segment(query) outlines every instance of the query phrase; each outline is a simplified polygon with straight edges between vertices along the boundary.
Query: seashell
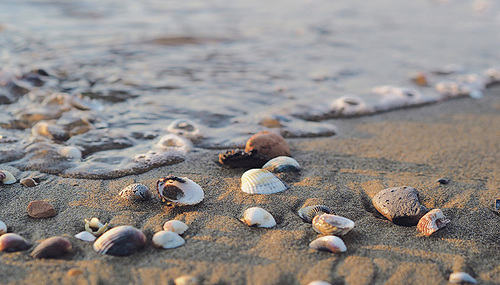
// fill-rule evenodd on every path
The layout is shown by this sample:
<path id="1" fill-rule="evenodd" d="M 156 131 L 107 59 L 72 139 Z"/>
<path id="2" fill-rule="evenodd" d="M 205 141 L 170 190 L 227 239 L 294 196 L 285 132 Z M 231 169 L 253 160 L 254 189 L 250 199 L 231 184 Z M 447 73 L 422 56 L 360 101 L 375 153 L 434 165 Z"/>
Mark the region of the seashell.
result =
<path id="1" fill-rule="evenodd" d="M 356 96 L 351 95 L 347 95 L 339 98 L 332 102 L 330 106 L 330 112 L 332 117 L 345 116 L 352 116 L 361 115 L 373 112 L 371 108 L 370 109 L 364 100 Z"/>
<path id="2" fill-rule="evenodd" d="M 424 235 L 429 236 L 438 230 L 446 226 L 450 221 L 451 220 L 446 219 L 446 218 L 440 209 L 433 209 L 423 216 L 419 221 L 417 225 L 417 229 L 424 234 Z"/>
<path id="3" fill-rule="evenodd" d="M 308 285 L 332 285 L 331 283 L 321 280 L 314 280 L 316 281 L 312 281 L 307 284 Z"/>
<path id="4" fill-rule="evenodd" d="M 312 241 L 309 245 L 310 248 L 321 251 L 327 251 L 335 253 L 345 252 L 347 248 L 346 247 L 343 241 L 339 237 L 328 235 L 330 236 L 324 236 L 316 239 Z"/>
<path id="5" fill-rule="evenodd" d="M 184 275 L 174 279 L 174 284 L 177 285 L 195 285 L 199 284 L 199 279 L 194 276 L 188 275 Z"/>
<path id="6" fill-rule="evenodd" d="M 90 242 L 92 242 L 96 240 L 96 236 L 95 236 L 91 233 L 87 231 L 83 231 L 75 235 L 75 238 L 79 239 L 83 241 Z"/>
<path id="7" fill-rule="evenodd" d="M 105 233 L 94 242 L 93 247 L 95 251 L 102 254 L 106 254 L 116 256 L 125 256 L 130 255 L 139 249 L 145 246 L 146 242 L 146 236 L 139 230 L 131 226 L 119 226 L 110 230 Z"/>
<path id="8" fill-rule="evenodd" d="M 204 192 L 202 188 L 198 184 L 191 180 L 186 177 L 181 178 L 171 175 L 163 178 L 160 178 L 157 182 L 157 191 L 160 198 L 162 202 L 167 201 L 176 205 L 194 205 L 199 203 L 203 200 L 204 196 Z"/>
<path id="9" fill-rule="evenodd" d="M 275 175 L 267 170 L 263 169 L 250 169 L 243 174 L 241 178 L 241 190 L 246 193 L 253 194 L 268 194 L 277 193 L 288 189 L 290 187 Z"/>
<path id="10" fill-rule="evenodd" d="M 497 212 L 500 212 L 500 199 L 496 199 L 495 203 L 494 208 Z"/>
<path id="11" fill-rule="evenodd" d="M 301 218 L 306 222 L 311 223 L 313 219 L 315 216 L 325 214 L 323 213 L 330 214 L 335 214 L 335 212 L 328 207 L 323 205 L 314 205 L 312 206 L 307 206 L 300 209 L 299 209 L 298 213 Z"/>
<path id="12" fill-rule="evenodd" d="M 31 244 L 26 239 L 19 235 L 14 233 L 8 233 L 1 236 L 0 237 L 0 251 L 9 252 L 13 252 L 22 251 L 27 249 L 31 247 Z"/>
<path id="13" fill-rule="evenodd" d="M 256 150 L 251 150 L 250 152 L 246 152 L 243 150 L 235 149 L 237 150 L 229 150 L 224 153 L 219 154 L 219 161 L 222 165 L 233 168 L 254 168 L 258 167 L 259 168 L 263 166 L 269 159 L 265 156 L 258 154 Z"/>
<path id="14" fill-rule="evenodd" d="M 188 227 L 184 222 L 177 220 L 172 220 L 165 222 L 165 224 L 163 226 L 164 231 L 171 231 L 176 233 L 180 235 L 184 233 L 188 228 Z"/>
<path id="15" fill-rule="evenodd" d="M 450 179 L 446 178 L 441 178 L 436 181 L 437 182 L 441 184 L 445 184 L 444 185 L 449 183 L 450 181 Z"/>
<path id="16" fill-rule="evenodd" d="M 170 123 L 168 127 L 167 126 L 167 131 L 171 132 L 172 133 L 186 138 L 194 142 L 200 141 L 203 137 L 201 133 L 200 129 L 195 123 L 190 120 L 186 119 L 177 119 Z"/>
<path id="17" fill-rule="evenodd" d="M 269 228 L 274 227 L 276 224 L 275 220 L 271 214 L 267 211 L 259 207 L 252 207 L 247 209 L 246 209 L 241 220 L 241 221 L 249 226 L 253 226 Z"/>
<path id="18" fill-rule="evenodd" d="M 0 181 L 4 184 L 6 185 L 15 183 L 17 180 L 13 175 L 12 173 L 6 170 L 0 170 Z"/>
<path id="19" fill-rule="evenodd" d="M 179 247 L 185 243 L 185 240 L 176 233 L 172 231 L 159 231 L 153 235 L 152 240 L 154 246 L 161 248 L 167 249 Z"/>
<path id="20" fill-rule="evenodd" d="M 71 242 L 67 238 L 59 236 L 55 236 L 45 240 L 37 246 L 35 248 L 31 253 L 30 256 L 40 259 L 45 258 L 56 258 L 71 252 L 72 248 Z"/>
<path id="21" fill-rule="evenodd" d="M 0 221 L 0 235 L 1 235 L 7 232 L 7 228 L 6 224 L 2 221 Z"/>
<path id="22" fill-rule="evenodd" d="M 119 192 L 119 196 L 120 196 L 125 199 L 135 201 L 143 201 L 147 200 L 151 197 L 151 193 L 148 188 L 148 187 L 142 184 L 131 184 L 124 188 Z"/>
<path id="23" fill-rule="evenodd" d="M 329 214 L 321 214 L 323 215 L 318 215 L 313 218 L 312 222 L 312 226 L 315 231 L 322 234 L 329 235 L 344 235 L 354 228 L 355 224 L 352 220 L 340 216 Z"/>
<path id="24" fill-rule="evenodd" d="M 65 146 L 57 149 L 57 151 L 61 156 L 70 160 L 80 160 L 82 157 L 82 152 L 78 148 L 71 146 Z"/>
<path id="25" fill-rule="evenodd" d="M 453 284 L 461 284 L 466 283 L 475 284 L 478 282 L 472 276 L 467 273 L 463 272 L 455 272 L 449 275 L 449 282 Z"/>
<path id="26" fill-rule="evenodd" d="M 31 178 L 25 178 L 20 180 L 20 184 L 21 184 L 27 187 L 33 187 L 38 185 L 39 184 L 35 179 Z"/>
<path id="27" fill-rule="evenodd" d="M 90 220 L 84 219 L 85 223 L 85 230 L 91 233 L 96 237 L 102 235 L 107 229 L 108 224 L 102 224 L 99 220 L 99 219 L 94 217 Z"/>
<path id="28" fill-rule="evenodd" d="M 245 150 L 247 153 L 255 149 L 259 155 L 265 156 L 269 159 L 280 156 L 291 156 L 290 148 L 288 144 L 284 138 L 280 135 L 272 132 L 262 131 L 255 134 L 247 140 Z"/>
<path id="29" fill-rule="evenodd" d="M 268 170 L 272 172 L 280 172 L 299 171 L 300 169 L 300 164 L 294 159 L 290 157 L 284 156 L 279 156 L 268 161 L 262 168 Z"/>

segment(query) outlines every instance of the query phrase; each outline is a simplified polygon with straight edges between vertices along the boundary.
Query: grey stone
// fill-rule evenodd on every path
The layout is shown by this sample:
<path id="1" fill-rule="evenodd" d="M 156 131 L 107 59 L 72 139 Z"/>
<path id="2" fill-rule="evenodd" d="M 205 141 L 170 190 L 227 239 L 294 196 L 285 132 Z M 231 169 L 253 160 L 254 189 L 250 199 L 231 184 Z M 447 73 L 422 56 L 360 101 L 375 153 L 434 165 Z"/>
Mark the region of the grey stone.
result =
<path id="1" fill-rule="evenodd" d="M 428 209 L 420 203 L 417 189 L 407 186 L 403 186 L 401 187 L 395 187 L 382 190 L 373 197 L 372 202 L 376 209 L 385 217 L 397 225 L 408 226 L 413 226 L 417 224 L 420 218 L 428 212 Z"/>

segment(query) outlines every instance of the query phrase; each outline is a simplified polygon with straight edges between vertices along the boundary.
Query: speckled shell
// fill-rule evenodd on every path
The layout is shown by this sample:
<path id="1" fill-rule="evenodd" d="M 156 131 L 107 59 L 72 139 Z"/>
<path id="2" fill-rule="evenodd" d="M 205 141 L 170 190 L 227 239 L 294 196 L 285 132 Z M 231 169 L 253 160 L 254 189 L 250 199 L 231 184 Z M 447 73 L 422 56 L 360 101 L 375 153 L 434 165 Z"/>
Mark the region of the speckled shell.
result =
<path id="1" fill-rule="evenodd" d="M 90 242 L 92 242 L 96 240 L 96 236 L 95 236 L 91 233 L 87 231 L 83 231 L 75 235 L 75 238 L 79 239 L 83 241 Z"/>
<path id="2" fill-rule="evenodd" d="M 186 177 L 180 178 L 171 175 L 163 178 L 160 178 L 157 182 L 157 192 L 162 202 L 167 201 L 175 205 L 194 205 L 199 203 L 203 200 L 204 196 L 204 192 L 200 185 L 191 180 Z"/>
<path id="3" fill-rule="evenodd" d="M 7 225 L 2 221 L 0 221 L 0 235 L 1 235 L 7 232 Z"/>
<path id="4" fill-rule="evenodd" d="M 441 211 L 440 209 L 433 209 L 423 216 L 419 221 L 417 225 L 417 229 L 422 233 L 427 236 L 429 236 L 438 230 L 446 226 L 450 221 L 444 215 Z"/>
<path id="5" fill-rule="evenodd" d="M 244 223 L 250 226 L 264 227 L 267 228 L 274 227 L 276 224 L 275 220 L 271 214 L 267 211 L 259 207 L 252 207 L 247 209 L 246 209 L 241 220 Z"/>
<path id="6" fill-rule="evenodd" d="M 69 253 L 72 251 L 72 246 L 70 241 L 66 237 L 55 236 L 45 240 L 37 246 L 35 248 L 31 253 L 30 256 L 40 259 L 43 258 L 57 258 Z"/>
<path id="7" fill-rule="evenodd" d="M 11 252 L 22 251 L 30 248 L 31 244 L 26 239 L 19 235 L 14 233 L 8 233 L 1 236 L 0 237 L 0 251 L 7 252 Z"/>
<path id="8" fill-rule="evenodd" d="M 302 208 L 298 210 L 298 215 L 306 222 L 311 223 L 313 219 L 315 216 L 325 214 L 323 213 L 330 214 L 336 214 L 333 210 L 326 206 L 322 205 L 315 205 L 311 206 L 307 206 Z"/>
<path id="9" fill-rule="evenodd" d="M 164 231 L 171 231 L 176 233 L 180 235 L 184 233 L 188 228 L 188 227 L 184 222 L 177 220 L 172 220 L 165 222 L 165 224 L 163 226 Z"/>
<path id="10" fill-rule="evenodd" d="M 241 190 L 249 194 L 268 194 L 277 193 L 288 189 L 290 187 L 275 175 L 267 170 L 263 169 L 250 169 L 243 174 L 241 178 Z"/>
<path id="11" fill-rule="evenodd" d="M 318 238 L 313 241 L 309 244 L 309 247 L 320 251 L 327 251 L 335 253 L 345 252 L 347 248 L 346 247 L 343 241 L 339 237 L 333 236 L 325 236 Z"/>
<path id="12" fill-rule="evenodd" d="M 478 282 L 472 276 L 467 273 L 463 272 L 455 272 L 449 275 L 449 282 L 453 284 L 462 284 L 467 283 L 471 284 L 475 284 Z"/>
<path id="13" fill-rule="evenodd" d="M 354 221 L 340 216 L 328 214 L 321 214 L 323 215 L 318 215 L 313 218 L 312 225 L 313 228 L 316 232 L 327 235 L 344 235 L 354 228 L 355 224 Z"/>
<path id="14" fill-rule="evenodd" d="M 176 233 L 172 231 L 160 231 L 156 233 L 152 236 L 152 241 L 155 247 L 157 247 L 166 249 L 179 247 L 185 243 L 185 240 Z"/>
<path id="15" fill-rule="evenodd" d="M 98 220 L 100 219 L 93 217 L 95 218 L 89 219 L 91 220 L 85 219 L 84 218 L 85 224 L 85 230 L 91 233 L 96 237 L 101 235 L 107 230 L 108 224 L 103 224 Z"/>
<path id="16" fill-rule="evenodd" d="M 151 192 L 149 191 L 148 187 L 142 184 L 137 183 L 135 184 L 131 184 L 124 188 L 119 192 L 119 196 L 125 199 L 133 201 L 144 201 L 148 200 L 151 196 Z"/>
<path id="17" fill-rule="evenodd" d="M 276 173 L 282 172 L 299 171 L 300 169 L 300 164 L 294 159 L 290 157 L 284 156 L 279 156 L 268 161 L 262 168 Z"/>
<path id="18" fill-rule="evenodd" d="M 141 248 L 145 246 L 146 242 L 146 236 L 139 230 L 131 226 L 119 226 L 110 230 L 105 233 L 94 242 L 93 247 L 96 252 L 103 254 L 111 255 L 116 256 L 126 256 L 132 254 Z"/>
<path id="19" fill-rule="evenodd" d="M 6 170 L 0 170 L 0 181 L 4 184 L 6 185 L 15 183 L 17 180 L 13 175 L 12 173 Z"/>

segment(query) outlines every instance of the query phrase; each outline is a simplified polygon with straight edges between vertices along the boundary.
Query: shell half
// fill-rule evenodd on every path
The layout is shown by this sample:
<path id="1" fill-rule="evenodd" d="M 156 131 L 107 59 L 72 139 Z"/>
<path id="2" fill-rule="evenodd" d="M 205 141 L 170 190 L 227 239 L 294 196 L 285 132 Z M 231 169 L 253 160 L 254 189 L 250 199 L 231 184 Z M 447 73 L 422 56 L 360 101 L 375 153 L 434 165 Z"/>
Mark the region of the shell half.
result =
<path id="1" fill-rule="evenodd" d="M 246 193 L 251 194 L 269 194 L 281 192 L 286 190 L 290 187 L 288 185 L 275 175 L 269 171 L 264 169 L 250 169 L 243 174 L 241 178 L 241 190 Z"/>
<path id="2" fill-rule="evenodd" d="M 277 173 L 282 172 L 299 171 L 300 169 L 300 164 L 294 159 L 290 157 L 286 156 L 279 156 L 268 161 L 262 168 Z"/>
<path id="3" fill-rule="evenodd" d="M 345 252 L 347 248 L 346 247 L 343 241 L 339 237 L 333 236 L 329 235 L 331 236 L 324 236 L 316 239 L 312 241 L 309 245 L 310 248 L 321 251 L 326 251 L 336 253 Z"/>
<path id="4" fill-rule="evenodd" d="M 333 210 L 326 206 L 322 205 L 315 205 L 311 206 L 307 206 L 302 208 L 298 210 L 298 215 L 306 222 L 311 223 L 313 219 L 315 216 L 325 214 L 323 213 L 330 214 L 336 214 Z"/>
<path id="5" fill-rule="evenodd" d="M 313 218 L 312 225 L 313 228 L 316 232 L 327 235 L 344 235 L 354 228 L 355 224 L 352 220 L 340 216 L 329 214 L 321 214 L 323 215 L 318 215 Z"/>
<path id="6" fill-rule="evenodd" d="M 45 240 L 37 246 L 35 248 L 30 254 L 32 257 L 40 259 L 45 258 L 57 258 L 71 252 L 72 248 L 71 242 L 67 238 L 59 236 L 55 236 Z"/>
<path id="7" fill-rule="evenodd" d="M 6 170 L 0 170 L 0 180 L 3 184 L 7 185 L 10 184 L 14 184 L 17 180 L 12 173 Z"/>
<path id="8" fill-rule="evenodd" d="M 441 211 L 440 209 L 433 209 L 423 216 L 419 221 L 417 225 L 417 229 L 426 236 L 429 236 L 440 229 L 446 226 L 450 221 L 444 215 Z"/>
<path id="9" fill-rule="evenodd" d="M 98 220 L 100 219 L 93 217 L 95 218 L 89 219 L 91 220 L 85 219 L 84 218 L 85 224 L 85 230 L 91 233 L 96 237 L 101 235 L 107 230 L 108 224 L 103 224 Z"/>
<path id="10" fill-rule="evenodd" d="M 94 242 L 93 247 L 96 252 L 103 254 L 111 255 L 116 256 L 127 256 L 132 254 L 141 248 L 145 246 L 146 242 L 146 236 L 139 230 L 131 226 L 119 226 L 110 230 L 105 233 Z"/>
<path id="11" fill-rule="evenodd" d="M 184 222 L 177 220 L 172 220 L 165 222 L 165 224 L 163 226 L 164 231 L 169 231 L 174 232 L 180 235 L 184 233 L 188 228 L 188 227 Z"/>
<path id="12" fill-rule="evenodd" d="M 276 224 L 275 220 L 271 214 L 267 211 L 259 207 L 252 207 L 245 210 L 245 211 L 241 220 L 241 221 L 249 226 L 253 226 L 269 228 L 274 227 Z"/>
<path id="13" fill-rule="evenodd" d="M 79 239 L 83 241 L 90 242 L 92 242 L 96 240 L 96 236 L 95 236 L 91 233 L 87 231 L 83 231 L 75 235 L 75 238 Z"/>
<path id="14" fill-rule="evenodd" d="M 171 175 L 163 178 L 160 178 L 157 182 L 157 191 L 161 201 L 166 202 L 167 201 L 175 205 L 194 205 L 199 203 L 203 200 L 204 196 L 204 192 L 200 185 L 191 180 L 186 177 L 181 178 Z"/>
<path id="15" fill-rule="evenodd" d="M 26 239 L 19 235 L 14 233 L 8 233 L 1 236 L 0 237 L 0 251 L 7 252 L 13 252 L 22 251 L 27 249 L 31 247 L 31 245 Z"/>
<path id="16" fill-rule="evenodd" d="M 185 240 L 176 233 L 172 231 L 159 231 L 153 235 L 152 240 L 153 244 L 157 247 L 166 249 L 179 247 L 185 243 Z"/>
<path id="17" fill-rule="evenodd" d="M 471 284 L 475 284 L 478 282 L 472 276 L 465 272 L 455 272 L 449 275 L 449 282 L 453 284 L 462 284 L 467 283 Z"/>

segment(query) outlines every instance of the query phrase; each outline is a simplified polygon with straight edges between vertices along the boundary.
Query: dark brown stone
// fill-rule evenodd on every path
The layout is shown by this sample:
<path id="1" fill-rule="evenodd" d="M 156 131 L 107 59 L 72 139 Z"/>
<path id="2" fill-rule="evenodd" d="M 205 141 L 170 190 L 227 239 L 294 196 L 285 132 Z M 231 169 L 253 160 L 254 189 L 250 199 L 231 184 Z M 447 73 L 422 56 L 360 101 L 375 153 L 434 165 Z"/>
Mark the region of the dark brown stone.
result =
<path id="1" fill-rule="evenodd" d="M 30 217 L 37 218 L 46 218 L 55 216 L 57 214 L 55 208 L 47 202 L 38 200 L 30 202 L 27 208 L 28 214 Z"/>

